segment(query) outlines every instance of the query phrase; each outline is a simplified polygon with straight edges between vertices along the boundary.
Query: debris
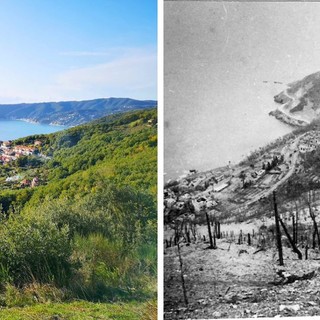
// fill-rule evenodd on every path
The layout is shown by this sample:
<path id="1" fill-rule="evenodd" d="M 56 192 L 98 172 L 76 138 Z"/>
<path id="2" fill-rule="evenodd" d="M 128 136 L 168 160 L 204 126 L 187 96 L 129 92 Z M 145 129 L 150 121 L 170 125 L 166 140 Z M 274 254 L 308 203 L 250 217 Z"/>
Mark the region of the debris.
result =
<path id="1" fill-rule="evenodd" d="M 242 249 L 240 250 L 239 251 L 238 256 L 239 256 L 243 253 L 244 253 L 248 254 L 247 250 Z"/>
<path id="2" fill-rule="evenodd" d="M 307 280 L 311 279 L 316 275 L 316 271 L 315 270 L 311 272 L 305 274 L 301 276 L 293 275 L 283 270 L 280 270 L 276 272 L 281 278 L 281 280 L 277 281 L 271 282 L 271 284 L 278 285 L 282 285 L 292 283 L 298 280 Z"/>
<path id="3" fill-rule="evenodd" d="M 236 302 L 238 297 L 237 296 L 237 295 L 233 293 L 229 293 L 229 294 L 225 296 L 225 301 L 228 303 L 234 303 Z"/>
<path id="4" fill-rule="evenodd" d="M 217 311 L 216 311 L 212 314 L 213 318 L 220 318 L 221 317 L 221 313 Z"/>
<path id="5" fill-rule="evenodd" d="M 279 308 L 280 313 L 281 311 L 285 311 L 285 310 L 297 312 L 299 309 L 300 311 L 300 306 L 297 304 L 293 305 L 280 305 Z"/>
<path id="6" fill-rule="evenodd" d="M 177 307 L 177 312 L 183 312 L 187 310 L 187 308 L 185 307 L 179 307 L 178 309 Z"/>
<path id="7" fill-rule="evenodd" d="M 266 251 L 266 249 L 265 248 L 261 248 L 257 250 L 252 254 L 255 254 L 262 251 Z"/>

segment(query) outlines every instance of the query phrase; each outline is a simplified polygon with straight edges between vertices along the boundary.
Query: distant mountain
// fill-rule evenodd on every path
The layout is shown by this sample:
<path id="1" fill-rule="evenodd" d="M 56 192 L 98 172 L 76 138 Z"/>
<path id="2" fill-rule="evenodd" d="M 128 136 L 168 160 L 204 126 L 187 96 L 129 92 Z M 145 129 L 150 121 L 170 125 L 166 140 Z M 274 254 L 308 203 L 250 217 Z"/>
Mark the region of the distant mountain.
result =
<path id="1" fill-rule="evenodd" d="M 104 116 L 116 113 L 120 113 L 132 110 L 139 110 L 157 106 L 157 101 L 151 100 L 136 100 L 128 98 L 106 98 L 104 99 L 99 99 L 83 101 L 73 101 L 53 102 L 33 103 L 11 104 L 0 104 L 0 119 L 16 120 L 20 119 L 32 122 L 42 123 L 56 125 L 75 126 Z"/>
<path id="2" fill-rule="evenodd" d="M 278 109 L 269 113 L 280 120 L 293 125 L 300 126 L 307 125 L 313 120 L 319 117 L 320 113 L 320 71 L 307 76 L 301 80 L 288 84 L 288 88 L 274 97 L 275 102 L 281 104 Z"/>

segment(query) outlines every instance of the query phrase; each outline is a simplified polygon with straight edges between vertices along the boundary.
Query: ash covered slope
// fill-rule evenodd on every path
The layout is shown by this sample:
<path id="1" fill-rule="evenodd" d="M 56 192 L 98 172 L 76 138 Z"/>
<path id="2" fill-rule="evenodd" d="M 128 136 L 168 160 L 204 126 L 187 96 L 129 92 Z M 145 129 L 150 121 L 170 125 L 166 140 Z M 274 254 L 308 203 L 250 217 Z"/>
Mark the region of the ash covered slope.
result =
<path id="1" fill-rule="evenodd" d="M 105 116 L 116 113 L 124 112 L 132 110 L 139 110 L 157 106 L 157 101 L 151 100 L 136 100 L 128 98 L 107 98 L 105 99 L 99 99 L 83 101 L 46 102 L 42 103 L 5 104 L 0 105 L 0 119 L 16 120 L 21 119 L 26 121 L 60 125 L 73 126 L 77 125 Z"/>
<path id="2" fill-rule="evenodd" d="M 315 119 L 319 117 L 320 113 L 320 72 L 316 72 L 298 81 L 289 84 L 287 89 L 283 91 L 274 97 L 275 102 L 279 103 L 280 105 L 277 110 L 271 112 L 270 114 L 287 123 L 298 126 L 302 126 L 308 124 Z"/>

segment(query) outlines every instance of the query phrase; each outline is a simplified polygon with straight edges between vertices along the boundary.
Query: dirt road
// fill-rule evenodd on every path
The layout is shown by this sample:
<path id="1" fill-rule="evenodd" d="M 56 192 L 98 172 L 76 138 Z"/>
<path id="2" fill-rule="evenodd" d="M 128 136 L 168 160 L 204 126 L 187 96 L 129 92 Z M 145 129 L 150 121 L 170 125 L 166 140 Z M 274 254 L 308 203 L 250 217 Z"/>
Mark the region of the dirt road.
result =
<path id="1" fill-rule="evenodd" d="M 300 140 L 304 135 L 301 135 L 295 140 L 291 147 L 292 153 L 291 161 L 291 165 L 288 171 L 285 175 L 284 177 L 272 186 L 267 190 L 264 190 L 257 194 L 250 200 L 246 203 L 246 205 L 250 205 L 257 201 L 262 197 L 266 197 L 268 196 L 274 191 L 282 184 L 290 178 L 295 171 L 296 165 L 299 158 L 299 153 L 298 149 Z"/>

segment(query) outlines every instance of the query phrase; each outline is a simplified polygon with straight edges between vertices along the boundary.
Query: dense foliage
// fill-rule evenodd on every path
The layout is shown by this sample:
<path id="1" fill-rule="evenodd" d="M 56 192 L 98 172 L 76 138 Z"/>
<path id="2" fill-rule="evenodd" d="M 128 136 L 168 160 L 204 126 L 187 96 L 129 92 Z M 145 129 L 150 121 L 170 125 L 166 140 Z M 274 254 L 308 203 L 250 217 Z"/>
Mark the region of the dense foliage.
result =
<path id="1" fill-rule="evenodd" d="M 45 156 L 47 160 L 37 163 L 37 167 L 27 165 L 29 156 L 21 165 L 13 163 L 3 171 L 5 175 L 21 174 L 25 177 L 38 176 L 42 184 L 34 188 L 11 187 L 0 191 L 0 200 L 2 207 L 2 222 L 0 226 L 0 281 L 23 289 L 32 283 L 47 284 L 68 291 L 68 296 L 102 301 L 129 298 L 141 298 L 154 296 L 156 289 L 156 234 L 157 226 L 156 203 L 157 168 L 157 142 L 156 109 L 151 109 L 103 118 L 91 123 L 52 134 L 31 136 L 15 140 L 15 144 L 31 145 L 37 140 L 42 142 L 39 152 Z"/>

